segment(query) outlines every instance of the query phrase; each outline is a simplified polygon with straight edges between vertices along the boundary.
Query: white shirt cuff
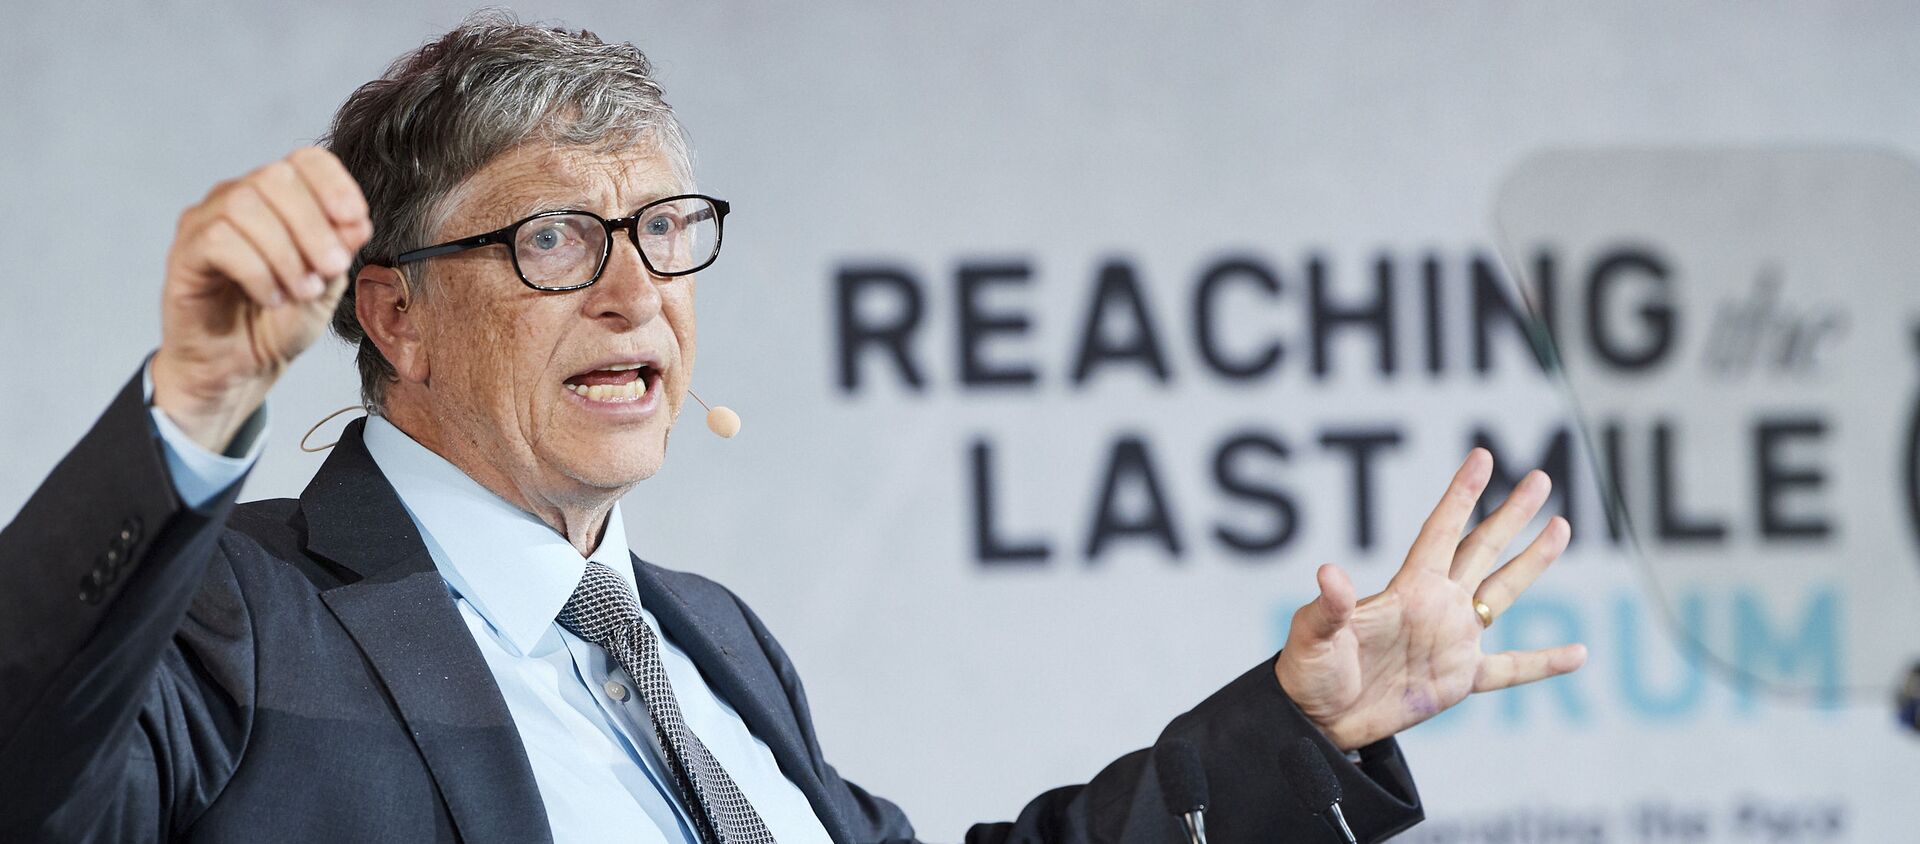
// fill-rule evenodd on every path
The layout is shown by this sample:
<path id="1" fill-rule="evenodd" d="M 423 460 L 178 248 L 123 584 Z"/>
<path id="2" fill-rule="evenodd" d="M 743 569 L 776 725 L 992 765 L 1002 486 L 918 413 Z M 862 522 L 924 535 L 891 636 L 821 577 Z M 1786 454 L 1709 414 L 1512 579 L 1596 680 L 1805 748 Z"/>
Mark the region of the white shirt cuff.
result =
<path id="1" fill-rule="evenodd" d="M 241 479 L 257 461 L 265 443 L 268 414 L 264 403 L 243 424 L 224 454 L 215 454 L 192 439 L 160 408 L 151 406 L 153 390 L 150 358 L 143 370 L 143 393 L 161 441 L 164 458 L 177 494 L 189 508 L 199 509 Z"/>

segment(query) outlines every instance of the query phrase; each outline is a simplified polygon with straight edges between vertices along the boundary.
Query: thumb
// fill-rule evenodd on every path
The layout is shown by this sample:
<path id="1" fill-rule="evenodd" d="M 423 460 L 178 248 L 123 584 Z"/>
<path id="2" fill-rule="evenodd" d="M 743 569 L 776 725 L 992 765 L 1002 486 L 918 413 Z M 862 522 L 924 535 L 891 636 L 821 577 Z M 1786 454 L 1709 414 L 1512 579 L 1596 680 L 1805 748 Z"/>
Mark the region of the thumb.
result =
<path id="1" fill-rule="evenodd" d="M 309 304 L 314 311 L 330 317 L 340 301 L 349 283 L 349 277 L 347 273 L 343 272 L 328 279 L 322 295 L 315 297 Z"/>
<path id="2" fill-rule="evenodd" d="M 344 273 L 328 278 L 322 293 L 303 303 L 297 314 L 292 316 L 302 321 L 312 330 L 308 333 L 316 335 L 332 318 L 349 284 L 348 276 Z"/>
<path id="3" fill-rule="evenodd" d="M 270 356 L 276 367 L 285 367 L 314 343 L 329 325 L 347 287 L 345 273 L 328 279 L 322 293 L 306 301 L 288 302 L 289 306 L 268 309 L 263 316 L 260 352 Z"/>
<path id="4" fill-rule="evenodd" d="M 1336 565 L 1328 564 L 1317 569 L 1317 580 L 1321 595 L 1302 608 L 1296 619 L 1296 632 L 1311 642 L 1322 642 L 1330 639 L 1346 627 L 1352 616 L 1356 606 L 1355 590 L 1348 576 Z"/>

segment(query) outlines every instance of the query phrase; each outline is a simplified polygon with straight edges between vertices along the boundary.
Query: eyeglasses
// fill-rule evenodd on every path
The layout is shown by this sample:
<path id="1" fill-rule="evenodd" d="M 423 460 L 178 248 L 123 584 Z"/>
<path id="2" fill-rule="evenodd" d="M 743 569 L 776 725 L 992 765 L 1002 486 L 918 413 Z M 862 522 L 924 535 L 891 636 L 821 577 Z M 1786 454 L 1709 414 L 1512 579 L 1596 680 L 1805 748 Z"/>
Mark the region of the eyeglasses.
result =
<path id="1" fill-rule="evenodd" d="M 492 245 L 507 245 L 516 271 L 525 285 L 543 291 L 570 291 L 590 286 L 600 278 L 610 254 L 613 231 L 625 229 L 648 271 L 656 277 L 682 276 L 704 269 L 716 259 L 721 243 L 722 223 L 731 206 L 724 200 L 690 193 L 648 202 L 630 216 L 609 220 L 587 211 L 565 210 L 537 213 L 494 231 L 402 253 L 394 259 L 398 265 Z"/>

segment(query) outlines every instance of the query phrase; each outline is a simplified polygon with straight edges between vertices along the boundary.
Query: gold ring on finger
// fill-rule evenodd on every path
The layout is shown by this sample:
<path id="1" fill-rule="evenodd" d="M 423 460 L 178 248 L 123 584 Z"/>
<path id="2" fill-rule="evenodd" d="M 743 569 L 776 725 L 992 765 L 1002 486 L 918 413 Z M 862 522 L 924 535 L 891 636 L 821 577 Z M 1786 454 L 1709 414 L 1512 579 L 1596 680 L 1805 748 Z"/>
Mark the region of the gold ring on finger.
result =
<path id="1" fill-rule="evenodd" d="M 1474 610 L 1484 628 L 1490 627 L 1494 620 L 1495 614 L 1491 607 L 1484 602 L 1476 599 L 1473 603 Z"/>

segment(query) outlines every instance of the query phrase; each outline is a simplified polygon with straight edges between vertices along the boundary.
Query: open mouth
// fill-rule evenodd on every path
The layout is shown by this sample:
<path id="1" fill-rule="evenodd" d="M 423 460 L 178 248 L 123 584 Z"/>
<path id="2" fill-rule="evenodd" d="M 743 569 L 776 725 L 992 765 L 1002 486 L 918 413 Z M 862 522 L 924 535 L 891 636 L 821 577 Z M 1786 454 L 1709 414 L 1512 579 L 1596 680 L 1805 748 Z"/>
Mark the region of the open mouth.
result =
<path id="1" fill-rule="evenodd" d="M 613 403 L 627 403 L 641 401 L 658 388 L 659 371 L 645 362 L 614 365 L 581 373 L 566 379 L 564 387 L 589 401 Z"/>

